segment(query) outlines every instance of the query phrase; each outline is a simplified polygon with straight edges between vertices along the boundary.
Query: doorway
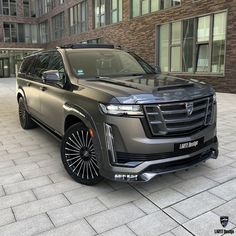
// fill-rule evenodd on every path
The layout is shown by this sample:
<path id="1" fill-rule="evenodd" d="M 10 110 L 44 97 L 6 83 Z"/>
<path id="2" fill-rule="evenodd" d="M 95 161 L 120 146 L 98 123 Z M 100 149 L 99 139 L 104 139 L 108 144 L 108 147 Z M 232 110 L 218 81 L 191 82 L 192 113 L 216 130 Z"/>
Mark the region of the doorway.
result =
<path id="1" fill-rule="evenodd" d="M 9 77 L 10 77 L 10 68 L 9 59 L 7 58 L 0 58 L 0 78 Z"/>

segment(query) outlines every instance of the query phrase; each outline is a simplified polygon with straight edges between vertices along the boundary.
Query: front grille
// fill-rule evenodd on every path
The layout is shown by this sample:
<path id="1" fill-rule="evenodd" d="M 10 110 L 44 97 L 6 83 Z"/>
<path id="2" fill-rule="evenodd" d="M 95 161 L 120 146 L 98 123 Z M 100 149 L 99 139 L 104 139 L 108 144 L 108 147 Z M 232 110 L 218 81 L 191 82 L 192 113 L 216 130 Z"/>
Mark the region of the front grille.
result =
<path id="1" fill-rule="evenodd" d="M 192 133 L 198 130 L 202 129 L 211 124 L 212 119 L 213 107 L 213 96 L 205 98 L 187 102 L 170 103 L 164 104 L 145 105 L 144 109 L 146 116 L 152 135 L 157 136 L 163 136 L 161 135 L 167 136 L 180 135 Z"/>

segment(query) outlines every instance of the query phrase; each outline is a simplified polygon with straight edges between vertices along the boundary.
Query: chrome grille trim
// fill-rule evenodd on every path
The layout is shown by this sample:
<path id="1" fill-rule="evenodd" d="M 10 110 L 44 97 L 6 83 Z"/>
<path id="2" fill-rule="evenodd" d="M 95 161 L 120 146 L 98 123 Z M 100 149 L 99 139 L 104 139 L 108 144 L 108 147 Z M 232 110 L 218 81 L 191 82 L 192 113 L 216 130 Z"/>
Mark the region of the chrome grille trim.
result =
<path id="1" fill-rule="evenodd" d="M 194 100 L 189 102 L 193 103 L 193 111 L 191 115 L 188 115 L 187 112 L 186 105 L 189 101 L 183 102 L 176 102 L 172 103 L 160 104 L 144 105 L 144 110 L 152 135 L 156 136 L 165 135 L 180 135 L 193 132 L 196 130 L 202 129 L 207 126 L 211 124 L 212 120 L 213 106 L 213 96 L 205 98 Z"/>

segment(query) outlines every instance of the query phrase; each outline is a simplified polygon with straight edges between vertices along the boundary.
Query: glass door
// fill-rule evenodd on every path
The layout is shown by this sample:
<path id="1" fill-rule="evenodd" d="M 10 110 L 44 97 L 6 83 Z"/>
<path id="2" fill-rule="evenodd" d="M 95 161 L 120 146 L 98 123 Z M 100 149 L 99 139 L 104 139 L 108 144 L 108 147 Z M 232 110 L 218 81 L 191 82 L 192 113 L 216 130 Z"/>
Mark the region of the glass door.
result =
<path id="1" fill-rule="evenodd" d="M 1 58 L 0 61 L 0 78 L 6 77 L 10 77 L 10 68 L 9 59 L 7 58 Z"/>

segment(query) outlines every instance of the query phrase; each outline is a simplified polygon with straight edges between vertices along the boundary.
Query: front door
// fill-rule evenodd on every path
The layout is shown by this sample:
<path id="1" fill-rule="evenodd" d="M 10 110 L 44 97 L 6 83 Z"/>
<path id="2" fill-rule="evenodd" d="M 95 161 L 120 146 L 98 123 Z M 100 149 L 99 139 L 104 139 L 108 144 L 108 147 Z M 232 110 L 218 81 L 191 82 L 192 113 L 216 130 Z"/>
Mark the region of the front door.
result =
<path id="1" fill-rule="evenodd" d="M 0 78 L 9 77 L 10 77 L 10 70 L 9 59 L 7 58 L 0 58 Z"/>
<path id="2" fill-rule="evenodd" d="M 41 115 L 41 120 L 49 126 L 55 131 L 60 134 L 62 134 L 64 126 L 63 122 L 64 110 L 63 111 L 64 98 L 65 90 L 61 87 L 52 84 L 48 84 L 46 83 L 42 85 L 43 89 L 40 91 Z M 65 77 L 65 72 L 63 62 L 61 55 L 57 52 L 51 54 L 48 69 L 51 70 L 58 70 L 60 74 L 61 79 L 61 83 L 62 85 L 66 82 L 64 81 Z"/>

